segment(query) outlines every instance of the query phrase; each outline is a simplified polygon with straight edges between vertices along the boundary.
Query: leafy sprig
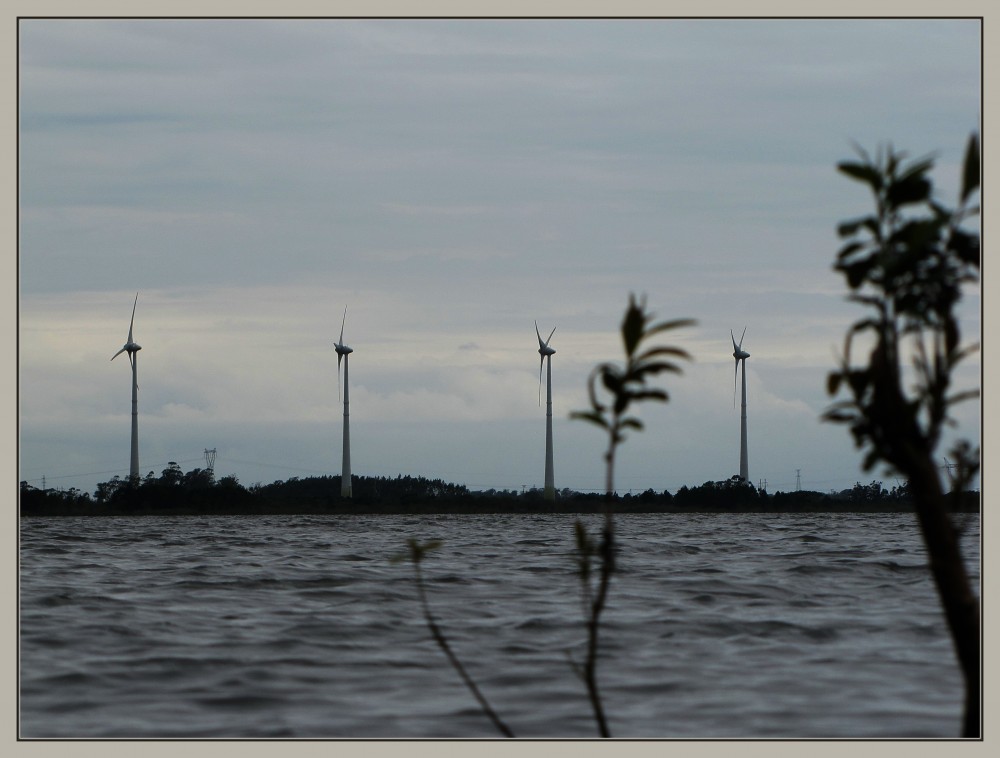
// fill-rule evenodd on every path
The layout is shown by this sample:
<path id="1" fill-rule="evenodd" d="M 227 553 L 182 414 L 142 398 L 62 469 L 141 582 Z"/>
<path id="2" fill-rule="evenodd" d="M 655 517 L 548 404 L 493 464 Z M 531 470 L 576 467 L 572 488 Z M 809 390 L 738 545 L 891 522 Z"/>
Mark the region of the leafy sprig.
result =
<path id="1" fill-rule="evenodd" d="M 614 466 L 617 447 L 625 440 L 625 430 L 641 431 L 644 424 L 634 415 L 629 415 L 630 407 L 639 402 L 650 401 L 667 402 L 670 396 L 663 388 L 651 386 L 650 380 L 663 373 L 682 373 L 676 359 L 690 360 L 689 354 L 679 347 L 653 346 L 640 352 L 640 346 L 652 337 L 667 331 L 694 324 L 694 320 L 682 319 L 654 323 L 652 314 L 647 311 L 644 297 L 638 301 L 631 293 L 621 327 L 621 333 L 625 359 L 622 365 L 606 362 L 595 367 L 588 380 L 589 410 L 572 412 L 571 417 L 589 422 L 605 430 L 608 435 L 608 447 L 604 455 L 606 466 L 606 502 L 604 526 L 599 540 L 592 538 L 581 521 L 575 523 L 576 561 L 587 633 L 587 654 L 583 667 L 573 664 L 574 670 L 584 681 L 601 737 L 610 736 L 596 677 L 600 617 L 605 607 L 611 578 L 615 568 L 615 543 L 611 501 L 614 491 Z M 599 386 L 611 398 L 603 402 L 598 396 Z M 598 566 L 595 578 L 595 562 Z"/>
<path id="2" fill-rule="evenodd" d="M 679 319 L 654 323 L 653 314 L 647 311 L 645 297 L 638 301 L 632 293 L 621 326 L 621 334 L 625 357 L 623 365 L 605 362 L 595 367 L 588 380 L 589 410 L 571 412 L 571 418 L 587 421 L 607 431 L 610 443 L 605 454 L 606 467 L 606 495 L 613 495 L 613 470 L 615 450 L 625 439 L 625 430 L 640 431 L 645 427 L 638 417 L 628 413 L 633 404 L 646 401 L 668 402 L 669 396 L 665 389 L 651 386 L 648 381 L 665 372 L 680 374 L 681 369 L 676 360 L 690 360 L 690 355 L 681 348 L 669 346 L 655 346 L 639 352 L 640 346 L 646 341 L 659 334 L 697 323 L 691 319 Z M 599 388 L 611 397 L 606 401 L 599 398 Z"/>

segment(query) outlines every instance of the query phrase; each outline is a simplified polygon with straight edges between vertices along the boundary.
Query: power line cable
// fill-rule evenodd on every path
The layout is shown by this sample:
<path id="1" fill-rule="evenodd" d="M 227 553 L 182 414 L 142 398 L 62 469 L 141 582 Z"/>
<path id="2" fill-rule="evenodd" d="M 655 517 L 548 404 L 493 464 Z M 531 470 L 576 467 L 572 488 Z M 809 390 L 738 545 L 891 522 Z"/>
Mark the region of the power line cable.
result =
<path id="1" fill-rule="evenodd" d="M 117 468 L 108 470 L 88 472 L 75 474 L 62 474 L 54 476 L 44 474 L 39 477 L 20 479 L 26 483 L 39 482 L 43 480 L 57 480 L 77 478 L 110 474 L 122 474 L 128 471 L 124 468 Z M 203 458 L 191 458 L 181 460 L 169 461 L 161 463 L 150 464 L 153 469 L 162 466 L 166 466 L 172 463 L 180 464 L 203 460 Z"/>

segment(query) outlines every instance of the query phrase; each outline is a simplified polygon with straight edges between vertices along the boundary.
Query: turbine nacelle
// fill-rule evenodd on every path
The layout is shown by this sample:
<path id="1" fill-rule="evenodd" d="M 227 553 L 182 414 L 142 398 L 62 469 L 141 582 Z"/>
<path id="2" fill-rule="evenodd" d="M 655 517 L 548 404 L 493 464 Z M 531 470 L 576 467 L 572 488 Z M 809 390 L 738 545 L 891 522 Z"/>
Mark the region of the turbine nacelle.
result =
<path id="1" fill-rule="evenodd" d="M 140 345 L 130 341 L 125 344 L 121 349 L 112 356 L 111 360 L 112 360 L 122 353 L 127 352 L 131 356 L 136 352 L 142 349 Z"/>

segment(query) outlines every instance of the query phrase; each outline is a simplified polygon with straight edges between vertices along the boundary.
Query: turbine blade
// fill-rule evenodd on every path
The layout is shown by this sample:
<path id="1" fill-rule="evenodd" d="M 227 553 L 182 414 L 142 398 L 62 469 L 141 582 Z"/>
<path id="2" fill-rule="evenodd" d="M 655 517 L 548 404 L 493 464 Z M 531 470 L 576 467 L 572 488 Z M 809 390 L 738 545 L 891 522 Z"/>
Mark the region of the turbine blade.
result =
<path id="1" fill-rule="evenodd" d="M 554 327 L 548 338 L 545 343 L 546 348 L 547 347 L 556 329 L 555 327 Z"/>
<path id="2" fill-rule="evenodd" d="M 132 316 L 130 321 L 130 325 L 128 337 L 128 341 L 130 344 L 133 340 L 133 330 L 134 318 L 137 301 L 138 292 L 134 301 Z"/>
<path id="3" fill-rule="evenodd" d="M 739 360 L 737 359 L 734 366 L 734 409 L 736 406 L 737 380 L 739 365 Z"/>
<path id="4" fill-rule="evenodd" d="M 539 377 L 538 394 L 538 402 L 540 407 L 540 403 L 542 380 L 542 371 L 544 363 L 545 357 L 546 356 L 542 355 L 540 361 Z"/>
<path id="5" fill-rule="evenodd" d="M 110 360 L 112 360 L 123 352 L 125 352 L 125 348 L 124 347 L 114 354 Z"/>
<path id="6" fill-rule="evenodd" d="M 741 339 L 739 345 L 739 350 L 742 350 L 742 342 L 745 335 L 746 329 L 746 325 L 741 336 Z"/>
<path id="7" fill-rule="evenodd" d="M 538 329 L 537 320 L 533 323 L 535 323 L 536 333 L 538 341 L 539 347 L 540 349 L 544 348 L 545 344 L 543 342 Z"/>
<path id="8" fill-rule="evenodd" d="M 345 306 L 344 317 L 343 315 L 342 326 L 339 342 L 338 344 L 343 345 L 343 339 L 344 327 L 346 323 L 346 318 L 347 306 Z M 339 361 L 338 364 L 339 366 Z"/>
<path id="9" fill-rule="evenodd" d="M 736 342 L 731 329 L 731 337 L 734 350 L 734 352 L 738 351 L 737 343 Z"/>

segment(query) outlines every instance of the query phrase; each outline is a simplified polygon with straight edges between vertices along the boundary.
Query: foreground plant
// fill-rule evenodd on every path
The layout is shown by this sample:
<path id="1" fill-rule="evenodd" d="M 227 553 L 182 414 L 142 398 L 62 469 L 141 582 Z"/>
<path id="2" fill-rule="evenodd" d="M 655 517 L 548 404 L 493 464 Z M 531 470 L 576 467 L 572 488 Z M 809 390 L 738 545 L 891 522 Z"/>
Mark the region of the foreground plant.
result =
<path id="1" fill-rule="evenodd" d="M 420 603 L 426 623 L 435 641 L 446 656 L 449 662 L 480 705 L 484 712 L 501 734 L 507 737 L 514 737 L 512 731 L 497 715 L 453 651 L 431 612 L 427 598 L 421 570 L 421 563 L 426 553 L 440 547 L 441 542 L 436 539 L 422 544 L 412 538 L 408 540 L 408 552 L 393 557 L 392 561 L 397 563 L 408 559 L 413 564 Z"/>
<path id="2" fill-rule="evenodd" d="M 969 581 L 935 453 L 945 426 L 954 423 L 949 411 L 955 403 L 978 396 L 978 391 L 951 392 L 952 375 L 959 363 L 978 347 L 962 347 L 956 308 L 964 285 L 977 281 L 980 264 L 979 234 L 961 229 L 963 222 L 979 213 L 971 201 L 980 184 L 978 139 L 974 134 L 967 146 L 958 208 L 948 210 L 932 198 L 931 159 L 906 162 L 906 156 L 889 148 L 872 158 L 859 149 L 861 161 L 839 163 L 838 170 L 869 187 L 875 202 L 875 214 L 840 224 L 839 236 L 849 242 L 840 250 L 835 269 L 843 273 L 852 292 L 850 299 L 871 309 L 869 316 L 856 322 L 848 331 L 840 368 L 828 376 L 828 393 L 833 396 L 845 390 L 849 398 L 832 405 L 824 419 L 849 425 L 857 447 L 867 449 L 863 464 L 866 471 L 881 461 L 907 478 L 933 577 L 965 679 L 964 737 L 981 736 L 980 674 L 981 654 L 979 602 Z M 949 455 L 956 461 L 952 487 L 958 496 L 980 468 L 979 448 L 960 440 Z M 857 335 L 864 335 L 872 345 L 867 365 L 852 366 L 852 343 Z M 912 385 L 904 387 L 904 362 L 912 364 Z"/>
<path id="3" fill-rule="evenodd" d="M 672 359 L 691 359 L 687 352 L 677 347 L 655 346 L 639 352 L 640 345 L 655 335 L 696 323 L 689 319 L 652 323 L 653 315 L 646 311 L 645 298 L 638 302 L 631 294 L 621 328 L 625 360 L 623 364 L 602 363 L 595 368 L 588 380 L 590 410 L 573 412 L 570 417 L 587 421 L 604 429 L 608 435 L 608 445 L 605 455 L 605 518 L 600 540 L 593 539 L 579 520 L 575 523 L 575 539 L 578 575 L 581 581 L 583 612 L 587 628 L 587 653 L 583 668 L 573 665 L 586 687 L 601 737 L 610 736 L 596 677 L 600 617 L 605 607 L 611 577 L 615 569 L 615 548 L 612 503 L 614 492 L 614 471 L 617 448 L 625 439 L 625 430 L 642 431 L 643 423 L 628 411 L 633 404 L 646 401 L 668 402 L 669 397 L 666 390 L 648 385 L 648 380 L 664 372 L 681 373 L 681 369 Z M 598 397 L 598 383 L 609 399 L 603 403 Z"/>

